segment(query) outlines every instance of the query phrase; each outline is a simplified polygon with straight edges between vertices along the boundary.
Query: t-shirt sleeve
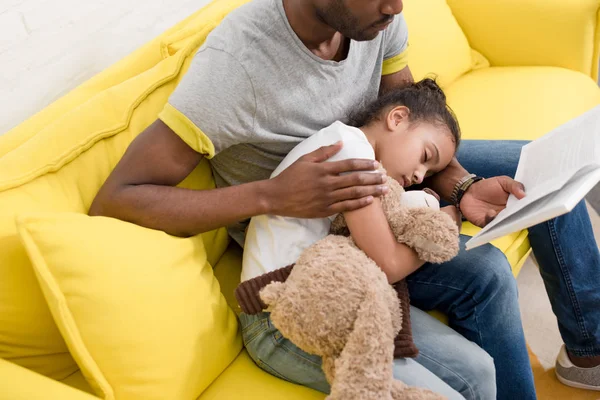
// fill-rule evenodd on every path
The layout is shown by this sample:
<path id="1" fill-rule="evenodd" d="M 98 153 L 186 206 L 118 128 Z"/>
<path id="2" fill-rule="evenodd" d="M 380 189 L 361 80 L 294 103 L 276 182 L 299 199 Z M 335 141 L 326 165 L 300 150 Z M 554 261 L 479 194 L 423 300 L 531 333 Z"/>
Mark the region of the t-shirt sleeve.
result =
<path id="1" fill-rule="evenodd" d="M 339 122 L 337 122 L 321 130 L 303 141 L 292 149 L 276 169 L 270 177 L 274 177 L 278 175 L 301 157 L 322 147 L 331 145 L 339 141 L 343 142 L 342 149 L 337 153 L 327 160 L 331 162 L 354 158 L 363 159 L 375 159 L 374 150 L 362 132 L 358 131 L 358 129 L 346 126 Z"/>
<path id="2" fill-rule="evenodd" d="M 234 145 L 251 141 L 254 134 L 254 124 L 256 109 L 255 93 L 249 76 L 242 64 L 230 53 L 210 47 L 202 47 L 194 57 L 188 70 L 159 115 L 160 119 L 166 124 L 193 149 L 209 158 Z"/>
<path id="3" fill-rule="evenodd" d="M 374 152 L 372 147 L 368 141 L 359 139 L 353 136 L 347 136 L 342 139 L 343 141 L 343 146 L 341 150 L 335 155 L 327 161 L 339 161 L 349 159 L 370 159 L 374 160 L 375 158 Z"/>
<path id="4" fill-rule="evenodd" d="M 382 75 L 387 75 L 395 73 L 405 68 L 408 64 L 408 30 L 406 22 L 402 13 L 395 17 L 394 22 L 385 30 L 384 45 L 384 58 L 382 70 Z"/>

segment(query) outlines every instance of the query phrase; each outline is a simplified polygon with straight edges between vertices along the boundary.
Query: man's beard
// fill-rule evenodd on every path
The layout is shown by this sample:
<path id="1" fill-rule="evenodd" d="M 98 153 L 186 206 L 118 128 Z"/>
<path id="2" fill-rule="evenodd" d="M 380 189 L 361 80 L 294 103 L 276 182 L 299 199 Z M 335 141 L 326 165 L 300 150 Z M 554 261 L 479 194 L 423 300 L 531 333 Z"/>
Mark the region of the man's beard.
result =
<path id="1" fill-rule="evenodd" d="M 344 5 L 342 0 L 334 0 L 325 8 L 321 10 L 317 9 L 317 16 L 325 23 L 343 35 L 347 38 L 357 41 L 365 41 L 372 40 L 377 37 L 379 31 L 371 25 L 366 28 L 361 27 L 358 18 L 351 14 Z M 390 17 L 378 22 L 376 24 L 383 23 L 394 17 L 390 16 Z"/>

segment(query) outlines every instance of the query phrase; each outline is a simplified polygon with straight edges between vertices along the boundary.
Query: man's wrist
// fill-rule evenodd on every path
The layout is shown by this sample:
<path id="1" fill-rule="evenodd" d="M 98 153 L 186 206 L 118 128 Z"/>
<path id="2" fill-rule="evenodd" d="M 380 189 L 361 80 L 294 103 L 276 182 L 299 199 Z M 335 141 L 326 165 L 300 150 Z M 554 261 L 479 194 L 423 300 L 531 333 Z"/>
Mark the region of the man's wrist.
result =
<path id="1" fill-rule="evenodd" d="M 277 210 L 276 197 L 274 181 L 273 179 L 269 179 L 265 180 L 254 182 L 255 197 L 257 200 L 258 209 L 256 215 L 263 215 L 267 214 L 276 215 Z"/>
<path id="2" fill-rule="evenodd" d="M 468 174 L 462 178 L 455 184 L 454 189 L 451 196 L 451 201 L 461 214 L 460 204 L 462 199 L 464 195 L 470 188 L 473 184 L 485 178 L 483 178 L 478 176 L 474 174 Z"/>
<path id="3" fill-rule="evenodd" d="M 451 199 L 452 192 L 457 182 L 464 176 L 469 174 L 469 172 L 465 170 L 455 158 L 453 158 L 449 165 L 443 170 L 432 176 L 428 179 L 427 185 L 437 192 L 441 198 L 451 204 L 455 204 Z"/>

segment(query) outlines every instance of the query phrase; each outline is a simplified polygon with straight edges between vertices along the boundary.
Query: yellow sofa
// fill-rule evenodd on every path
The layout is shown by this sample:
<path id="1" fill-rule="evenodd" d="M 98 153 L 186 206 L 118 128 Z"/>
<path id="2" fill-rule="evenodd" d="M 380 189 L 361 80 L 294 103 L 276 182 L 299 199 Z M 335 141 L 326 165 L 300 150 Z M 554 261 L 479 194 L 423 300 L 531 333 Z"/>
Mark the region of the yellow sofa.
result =
<path id="1" fill-rule="evenodd" d="M 239 311 L 232 293 L 239 279 L 241 250 L 230 243 L 223 228 L 190 239 L 179 239 L 119 221 L 84 216 L 98 190 L 133 138 L 154 120 L 190 64 L 193 55 L 208 33 L 227 13 L 248 0 L 216 0 L 13 129 L 0 137 L 0 398 L 8 400 L 114 398 L 118 400 L 141 399 L 323 399 L 323 394 L 279 380 L 256 367 L 243 349 L 234 313 Z M 600 43 L 599 0 L 582 0 L 575 2 L 551 2 L 540 0 L 405 0 L 405 13 L 410 33 L 410 66 L 416 79 L 433 73 L 439 78 L 460 121 L 465 139 L 533 139 L 600 103 L 600 91 L 596 84 Z M 142 300 L 152 302 L 157 319 L 177 323 L 189 330 L 186 320 L 200 310 L 202 318 L 191 318 L 203 336 L 189 337 L 164 324 L 164 331 L 142 331 L 139 342 L 152 344 L 154 352 L 116 331 L 121 324 L 131 330 L 158 326 Z M 180 301 L 185 279 L 171 279 L 182 262 L 197 267 L 203 276 L 188 275 L 208 286 L 202 293 L 185 292 L 195 301 L 169 311 L 169 301 Z M 506 255 L 517 274 L 530 249 L 525 230 L 494 242 Z M 208 165 L 205 161 L 180 185 L 198 190 L 214 186 Z M 153 268 L 154 259 L 161 259 L 161 245 L 187 256 L 176 260 L 173 270 Z M 174 388 L 166 374 L 172 363 L 188 373 L 194 387 Z M 179 358 L 168 358 L 170 346 L 177 347 L 179 341 L 196 340 L 201 352 L 190 356 L 180 349 Z M 131 272 L 150 280 L 124 287 L 117 283 Z M 157 360 L 168 363 L 140 377 L 137 370 Z M 102 284 L 104 269 L 118 278 Z M 472 234 L 478 229 L 465 223 L 463 233 Z M 149 297 L 154 284 L 161 301 Z M 124 357 L 114 351 L 119 340 Z M 121 233 L 110 238 L 112 226 Z M 146 253 L 140 238 L 149 242 Z M 114 297 L 120 302 L 111 306 Z"/>

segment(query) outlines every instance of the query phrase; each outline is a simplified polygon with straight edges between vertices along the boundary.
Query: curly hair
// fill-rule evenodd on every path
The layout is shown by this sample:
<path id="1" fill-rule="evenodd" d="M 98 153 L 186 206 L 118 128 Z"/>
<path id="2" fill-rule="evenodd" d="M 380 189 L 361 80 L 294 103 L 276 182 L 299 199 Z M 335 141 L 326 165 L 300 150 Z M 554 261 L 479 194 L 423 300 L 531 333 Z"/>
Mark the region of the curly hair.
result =
<path id="1" fill-rule="evenodd" d="M 363 108 L 356 111 L 350 114 L 348 120 L 348 125 L 359 127 L 367 125 L 382 117 L 383 111 L 393 107 L 402 106 L 407 107 L 410 111 L 409 117 L 411 122 L 418 122 L 423 121 L 447 127 L 449 130 L 455 142 L 457 149 L 459 144 L 461 135 L 459 125 L 455 115 L 446 102 L 446 97 L 443 91 L 433 79 L 427 78 L 417 82 L 413 83 L 408 86 L 398 89 L 387 91 L 374 101 Z"/>

